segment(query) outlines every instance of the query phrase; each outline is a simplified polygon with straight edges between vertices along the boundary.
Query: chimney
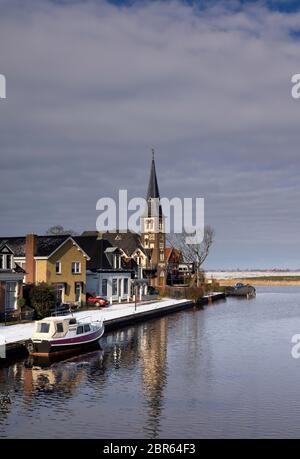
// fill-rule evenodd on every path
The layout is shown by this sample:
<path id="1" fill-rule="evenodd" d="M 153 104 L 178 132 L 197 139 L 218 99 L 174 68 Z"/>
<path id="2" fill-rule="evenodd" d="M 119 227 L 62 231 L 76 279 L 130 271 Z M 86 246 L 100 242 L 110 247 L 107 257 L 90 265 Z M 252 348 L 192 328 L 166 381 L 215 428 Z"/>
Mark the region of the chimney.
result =
<path id="1" fill-rule="evenodd" d="M 26 279 L 26 283 L 35 283 L 35 258 L 34 260 L 36 246 L 37 236 L 34 234 L 28 234 L 27 236 L 26 234 L 25 249 L 25 263 Z"/>

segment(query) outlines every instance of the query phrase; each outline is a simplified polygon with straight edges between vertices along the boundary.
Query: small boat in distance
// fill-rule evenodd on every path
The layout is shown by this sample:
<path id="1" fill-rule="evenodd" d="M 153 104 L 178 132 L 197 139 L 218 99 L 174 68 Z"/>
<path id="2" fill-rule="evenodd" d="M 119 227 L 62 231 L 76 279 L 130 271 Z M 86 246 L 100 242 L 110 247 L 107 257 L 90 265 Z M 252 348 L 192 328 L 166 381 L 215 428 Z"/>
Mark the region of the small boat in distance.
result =
<path id="1" fill-rule="evenodd" d="M 225 294 L 228 296 L 237 296 L 250 297 L 254 297 L 256 294 L 256 289 L 252 286 L 248 284 L 238 283 L 234 286 L 230 286 L 225 288 Z"/>
<path id="2" fill-rule="evenodd" d="M 37 356 L 57 355 L 82 350 L 98 342 L 104 333 L 104 326 L 103 321 L 95 321 L 91 322 L 86 320 L 88 318 L 82 318 L 78 320 L 72 316 L 65 317 L 49 317 L 35 322 L 32 338 L 25 343 L 27 349 L 30 355 Z"/>

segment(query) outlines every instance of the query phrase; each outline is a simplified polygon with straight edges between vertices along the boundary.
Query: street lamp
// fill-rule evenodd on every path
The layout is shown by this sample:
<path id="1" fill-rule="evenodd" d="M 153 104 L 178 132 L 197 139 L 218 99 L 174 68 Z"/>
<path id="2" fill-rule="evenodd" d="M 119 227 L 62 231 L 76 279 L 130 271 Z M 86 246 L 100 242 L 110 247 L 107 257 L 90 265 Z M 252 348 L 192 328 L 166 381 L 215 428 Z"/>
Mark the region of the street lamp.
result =
<path id="1" fill-rule="evenodd" d="M 138 287 L 139 287 L 145 284 L 145 279 L 141 279 L 135 278 L 133 281 L 134 292 L 135 300 L 135 312 L 137 308 L 137 295 Z"/>

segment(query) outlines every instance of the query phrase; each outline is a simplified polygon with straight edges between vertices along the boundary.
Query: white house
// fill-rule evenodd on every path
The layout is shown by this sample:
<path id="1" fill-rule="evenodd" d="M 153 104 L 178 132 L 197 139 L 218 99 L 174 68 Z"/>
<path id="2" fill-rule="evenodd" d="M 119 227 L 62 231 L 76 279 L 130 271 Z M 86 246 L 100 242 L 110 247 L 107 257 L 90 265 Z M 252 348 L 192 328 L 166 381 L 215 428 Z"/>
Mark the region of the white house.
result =
<path id="1" fill-rule="evenodd" d="M 22 288 L 25 272 L 15 261 L 14 257 L 14 253 L 5 240 L 0 240 L 0 314 L 15 312 L 18 308 L 18 300 L 22 295 Z"/>
<path id="2" fill-rule="evenodd" d="M 134 269 L 127 263 L 122 250 L 117 247 L 112 247 L 109 241 L 103 239 L 93 235 L 91 236 L 78 236 L 73 239 L 78 240 L 90 257 L 90 261 L 87 262 L 86 285 L 86 294 L 101 296 L 111 301 L 127 300 L 132 293 L 132 280 L 134 277 Z"/>

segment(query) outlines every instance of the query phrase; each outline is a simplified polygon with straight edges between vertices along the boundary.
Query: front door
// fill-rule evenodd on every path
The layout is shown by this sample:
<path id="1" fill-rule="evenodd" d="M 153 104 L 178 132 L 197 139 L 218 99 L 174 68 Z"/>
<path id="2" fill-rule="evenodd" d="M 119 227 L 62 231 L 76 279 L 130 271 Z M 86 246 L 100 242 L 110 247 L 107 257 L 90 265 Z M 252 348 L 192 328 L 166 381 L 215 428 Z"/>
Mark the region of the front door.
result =
<path id="1" fill-rule="evenodd" d="M 80 282 L 76 282 L 75 285 L 75 301 L 76 303 L 80 302 L 81 298 L 81 284 Z"/>
<path id="2" fill-rule="evenodd" d="M 64 297 L 64 284 L 56 284 L 56 296 L 57 304 L 59 305 L 63 303 Z"/>

